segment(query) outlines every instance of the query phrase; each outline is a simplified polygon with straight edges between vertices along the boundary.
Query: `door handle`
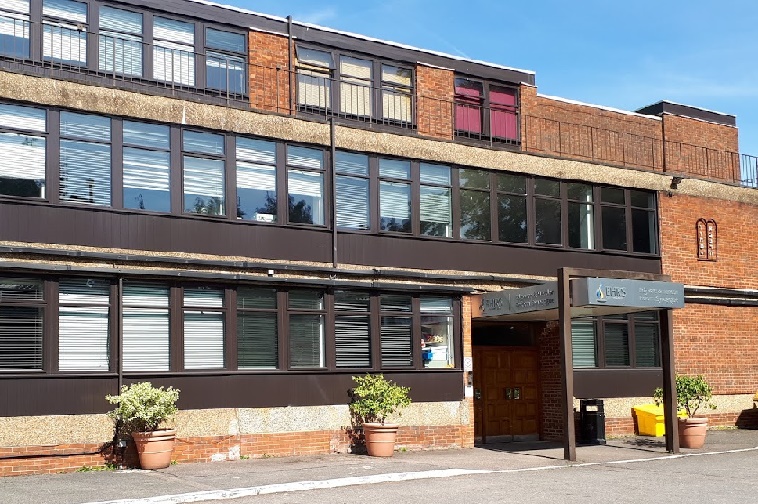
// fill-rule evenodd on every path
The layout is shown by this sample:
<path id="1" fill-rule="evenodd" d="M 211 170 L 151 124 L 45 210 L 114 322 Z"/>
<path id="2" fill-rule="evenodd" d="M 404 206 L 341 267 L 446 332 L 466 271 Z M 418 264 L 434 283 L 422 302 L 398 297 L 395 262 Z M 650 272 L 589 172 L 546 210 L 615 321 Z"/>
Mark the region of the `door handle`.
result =
<path id="1" fill-rule="evenodd" d="M 477 388 L 478 389 L 474 389 L 474 399 L 479 400 L 482 398 L 481 390 Z"/>
<path id="2" fill-rule="evenodd" d="M 516 400 L 520 400 L 521 396 L 521 388 L 519 387 L 517 387 L 513 389 L 513 399 Z"/>
<path id="3" fill-rule="evenodd" d="M 504 391 L 504 395 L 506 400 L 511 400 L 512 398 L 513 393 L 513 389 L 511 388 L 505 388 Z"/>

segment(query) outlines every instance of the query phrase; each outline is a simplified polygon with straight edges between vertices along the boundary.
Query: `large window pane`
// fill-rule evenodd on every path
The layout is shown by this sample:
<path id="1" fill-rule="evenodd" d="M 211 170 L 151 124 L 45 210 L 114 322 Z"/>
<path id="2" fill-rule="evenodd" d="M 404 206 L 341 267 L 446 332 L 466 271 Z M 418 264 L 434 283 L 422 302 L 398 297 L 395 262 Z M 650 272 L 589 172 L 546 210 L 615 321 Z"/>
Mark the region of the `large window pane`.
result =
<path id="1" fill-rule="evenodd" d="M 386 316 L 381 316 L 381 361 L 382 367 L 406 367 L 413 365 L 411 340 L 412 328 L 412 318 L 408 317 Z"/>
<path id="2" fill-rule="evenodd" d="M 514 243 L 526 243 L 528 239 L 527 234 L 527 217 L 526 196 L 508 195 L 498 194 L 498 232 L 500 241 Z"/>
<path id="3" fill-rule="evenodd" d="M 207 215 L 224 215 L 225 210 L 224 161 L 184 156 L 184 212 Z"/>
<path id="4" fill-rule="evenodd" d="M 482 170 L 470 169 L 459 169 L 459 176 L 460 186 L 465 188 L 486 189 L 490 189 L 490 172 Z"/>
<path id="5" fill-rule="evenodd" d="M 288 170 L 288 191 L 289 223 L 300 223 L 320 225 L 324 225 L 323 179 L 323 172 L 311 172 L 295 170 Z"/>
<path id="6" fill-rule="evenodd" d="M 230 52 L 243 53 L 245 52 L 245 34 L 223 31 L 211 28 L 206 28 L 206 46 L 212 48 Z"/>
<path id="7" fill-rule="evenodd" d="M 194 24 L 169 19 L 155 16 L 154 20 L 153 71 L 153 79 L 176 83 L 181 85 L 194 86 L 195 82 L 194 28 Z"/>
<path id="8" fill-rule="evenodd" d="M 297 73 L 297 102 L 300 107 L 307 110 L 312 109 L 318 110 L 329 109 L 331 105 L 331 79 L 332 58 L 331 53 L 304 48 L 297 45 L 296 51 L 298 68 Z"/>
<path id="9" fill-rule="evenodd" d="M 43 284 L 40 280 L 15 278 L 16 279 L 0 279 L 0 370 L 42 370 L 43 316 Z"/>
<path id="10" fill-rule="evenodd" d="M 625 209 L 621 207 L 602 207 L 602 224 L 603 248 L 607 249 L 627 251 L 626 221 L 626 216 Z"/>
<path id="11" fill-rule="evenodd" d="M 584 204 L 568 202 L 568 224 L 569 246 L 573 248 L 590 249 L 594 249 L 594 207 L 590 204 Z"/>
<path id="12" fill-rule="evenodd" d="M 382 78 L 382 117 L 386 120 L 409 123 L 413 120 L 412 109 L 413 86 L 412 83 L 412 70 L 386 65 L 381 66 Z"/>
<path id="13" fill-rule="evenodd" d="M 44 19 L 43 26 L 43 59 L 73 66 L 86 66 L 87 58 L 87 4 L 70 0 L 43 0 L 42 14 Z M 86 29 L 81 29 L 82 25 Z"/>
<path id="14" fill-rule="evenodd" d="M 0 54 L 16 58 L 29 58 L 29 39 L 30 33 L 29 10 L 29 0 L 7 0 L 0 8 Z"/>
<path id="15" fill-rule="evenodd" d="M 238 137 L 236 146 L 237 162 L 237 218 L 252 220 L 260 222 L 276 222 L 277 212 L 276 177 L 276 143 Z"/>
<path id="16" fill-rule="evenodd" d="M 170 162 L 169 141 L 169 130 L 167 126 L 124 121 L 124 144 L 142 145 L 160 150 L 150 150 L 141 148 L 125 146 L 123 150 L 123 174 L 124 204 L 125 208 L 141 209 L 164 212 L 170 212 Z"/>
<path id="17" fill-rule="evenodd" d="M 12 133 L 0 133 L 0 194 L 24 197 L 45 197 L 46 140 L 44 137 Z"/>
<path id="18" fill-rule="evenodd" d="M 657 253 L 657 248 L 656 223 L 655 214 L 653 211 L 638 209 L 632 209 L 632 220 L 633 248 L 634 252 Z"/>
<path id="19" fill-rule="evenodd" d="M 246 89 L 245 82 L 245 59 L 239 56 L 232 56 L 212 51 L 207 51 L 206 56 L 206 86 L 211 89 L 226 91 L 230 94 L 237 95 L 243 95 Z"/>
<path id="20" fill-rule="evenodd" d="M 473 240 L 482 240 L 486 241 L 490 240 L 491 232 L 491 222 L 490 193 L 485 191 L 467 190 L 460 189 L 460 203 L 461 211 L 460 230 L 461 238 Z"/>
<path id="21" fill-rule="evenodd" d="M 224 292 L 218 289 L 184 288 L 184 369 L 216 369 L 224 367 L 224 313 L 213 309 L 223 307 L 224 299 Z M 199 311 L 195 308 L 205 308 Z"/>
<path id="22" fill-rule="evenodd" d="M 630 362 L 628 328 L 628 324 L 606 323 L 604 328 L 605 332 L 604 345 L 605 343 L 605 362 L 606 366 L 629 366 Z"/>
<path id="23" fill-rule="evenodd" d="M 369 183 L 368 179 L 358 178 L 343 176 L 337 176 L 336 183 L 336 200 L 337 226 L 343 228 L 364 230 L 369 229 Z"/>
<path id="24" fill-rule="evenodd" d="M 636 322 L 634 327 L 635 335 L 636 367 L 658 367 L 661 365 L 660 360 L 660 342 L 658 329 L 658 325 L 639 324 Z"/>
<path id="25" fill-rule="evenodd" d="M 261 368 L 276 369 L 278 364 L 277 313 L 238 312 L 237 321 L 237 351 L 238 365 L 239 369 L 252 368 Z"/>
<path id="26" fill-rule="evenodd" d="M 113 72 L 130 76 L 141 76 L 143 64 L 142 21 L 142 14 L 101 5 L 100 10 L 99 67 L 100 71 Z"/>
<path id="27" fill-rule="evenodd" d="M 368 116 L 372 115 L 371 82 L 372 65 L 371 61 L 342 56 L 340 59 L 340 113 L 350 116 Z"/>
<path id="28" fill-rule="evenodd" d="M 449 188 L 428 186 L 420 186 L 420 209 L 421 235 L 447 237 L 452 237 L 452 231 L 451 191 Z"/>
<path id="29" fill-rule="evenodd" d="M 169 371 L 169 291 L 168 287 L 156 285 L 147 285 L 125 282 L 123 289 L 123 371 Z"/>
<path id="30" fill-rule="evenodd" d="M 382 181 L 380 184 L 380 229 L 384 231 L 390 231 L 407 233 L 411 233 L 411 199 L 410 184 L 403 183 L 387 182 Z"/>
<path id="31" fill-rule="evenodd" d="M 452 302 L 451 298 L 420 297 L 421 323 L 421 352 L 423 365 L 427 368 L 449 368 L 454 367 Z"/>
<path id="32" fill-rule="evenodd" d="M 61 140 L 60 145 L 60 199 L 64 201 L 109 206 L 111 202 L 111 158 L 110 145 L 106 145 L 81 141 Z"/>
<path id="33" fill-rule="evenodd" d="M 320 368 L 324 367 L 324 316 L 315 314 L 291 314 L 289 318 L 290 364 L 291 368 Z"/>
<path id="34" fill-rule="evenodd" d="M 482 126 L 483 112 L 483 99 L 484 95 L 482 83 L 462 78 L 456 78 L 454 83 L 455 97 L 455 129 L 460 133 L 467 134 L 474 137 L 479 137 L 483 132 Z"/>
<path id="35" fill-rule="evenodd" d="M 539 244 L 544 244 L 559 245 L 562 243 L 561 234 L 562 230 L 561 217 L 561 202 L 556 200 L 536 199 L 535 204 L 536 215 L 535 222 L 535 241 Z"/>
<path id="36" fill-rule="evenodd" d="M 571 325 L 572 331 L 572 344 L 573 368 L 592 368 L 597 367 L 597 360 L 595 323 L 591 321 L 572 321 Z"/>
<path id="37" fill-rule="evenodd" d="M 334 295 L 335 323 L 335 335 L 336 367 L 371 367 L 371 361 L 370 316 L 369 317 L 370 296 L 367 292 L 335 291 Z"/>
<path id="38" fill-rule="evenodd" d="M 59 371 L 109 371 L 109 321 L 110 285 L 107 281 L 92 279 L 61 279 L 59 286 Z"/>

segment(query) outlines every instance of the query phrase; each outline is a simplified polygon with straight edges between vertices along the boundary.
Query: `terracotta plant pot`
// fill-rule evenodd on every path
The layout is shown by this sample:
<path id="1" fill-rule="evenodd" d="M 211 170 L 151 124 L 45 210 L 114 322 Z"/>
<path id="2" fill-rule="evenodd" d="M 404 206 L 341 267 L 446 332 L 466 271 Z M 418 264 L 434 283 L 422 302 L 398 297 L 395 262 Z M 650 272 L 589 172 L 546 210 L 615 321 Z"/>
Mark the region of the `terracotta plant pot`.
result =
<path id="1" fill-rule="evenodd" d="M 691 448 L 695 449 L 700 448 L 704 445 L 707 431 L 707 418 L 703 417 L 693 417 L 689 418 L 678 418 L 679 440 L 680 447 L 687 448 Z"/>
<path id="2" fill-rule="evenodd" d="M 370 456 L 383 457 L 390 457 L 393 455 L 397 432 L 399 427 L 399 424 L 363 423 L 363 429 L 367 451 Z"/>
<path id="3" fill-rule="evenodd" d="M 171 464 L 174 445 L 175 443 L 176 431 L 172 429 L 167 429 L 148 432 L 133 432 L 132 436 L 135 442 L 140 462 L 141 468 L 147 470 L 161 469 L 166 468 Z"/>

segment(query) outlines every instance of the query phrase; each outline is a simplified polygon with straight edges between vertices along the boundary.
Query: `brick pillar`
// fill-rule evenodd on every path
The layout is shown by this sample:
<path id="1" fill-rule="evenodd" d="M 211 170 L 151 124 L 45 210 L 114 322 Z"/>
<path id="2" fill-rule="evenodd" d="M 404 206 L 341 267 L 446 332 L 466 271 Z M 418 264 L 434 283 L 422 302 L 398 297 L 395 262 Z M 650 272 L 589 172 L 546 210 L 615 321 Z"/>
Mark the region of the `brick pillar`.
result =
<path id="1" fill-rule="evenodd" d="M 522 150 L 526 151 L 530 145 L 535 145 L 534 128 L 529 128 L 531 127 L 529 116 L 534 116 L 538 110 L 537 99 L 537 87 L 521 83 L 519 92 L 520 102 L 520 140 Z"/>
<path id="2" fill-rule="evenodd" d="M 288 70 L 289 49 L 287 36 L 260 32 L 249 31 L 249 92 L 251 108 L 259 110 L 290 114 L 290 78 Z"/>
<path id="3" fill-rule="evenodd" d="M 453 135 L 453 110 L 454 74 L 452 70 L 430 67 L 419 64 L 416 69 L 417 122 L 418 131 L 420 135 L 424 136 L 451 140 Z"/>
<path id="4" fill-rule="evenodd" d="M 461 332 L 462 336 L 463 358 L 472 357 L 472 329 L 471 331 L 472 320 L 471 297 L 465 295 L 462 300 L 462 323 Z M 469 397 L 465 399 L 468 410 L 468 425 L 461 425 L 461 434 L 460 445 L 463 447 L 474 447 L 474 423 L 475 419 L 474 404 L 473 398 Z M 466 371 L 463 375 L 464 383 L 465 388 Z"/>
<path id="5" fill-rule="evenodd" d="M 547 322 L 539 332 L 538 343 L 540 358 L 540 377 L 542 401 L 541 438 L 547 440 L 563 440 L 563 431 L 561 371 L 560 340 L 559 325 L 555 322 Z"/>

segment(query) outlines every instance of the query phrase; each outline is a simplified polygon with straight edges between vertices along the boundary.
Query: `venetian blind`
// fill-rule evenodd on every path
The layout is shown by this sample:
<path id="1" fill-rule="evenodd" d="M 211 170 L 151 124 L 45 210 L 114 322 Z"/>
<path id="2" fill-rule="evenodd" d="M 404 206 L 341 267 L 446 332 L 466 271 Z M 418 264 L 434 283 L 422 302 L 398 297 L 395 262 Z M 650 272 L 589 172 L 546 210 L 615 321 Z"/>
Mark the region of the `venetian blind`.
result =
<path id="1" fill-rule="evenodd" d="M 224 367 L 224 313 L 218 310 L 224 304 L 224 294 L 222 290 L 208 289 L 196 289 L 184 288 L 184 369 L 211 369 Z M 200 311 L 194 308 L 207 308 Z M 185 309 L 189 307 L 194 309 Z"/>
<path id="2" fill-rule="evenodd" d="M 573 321 L 571 325 L 572 331 L 572 346 L 573 364 L 574 368 L 592 368 L 597 367 L 596 353 L 595 326 L 594 322 L 590 321 Z"/>
<path id="3" fill-rule="evenodd" d="M 403 69 L 386 65 L 382 65 L 382 102 L 383 118 L 403 122 L 412 122 L 412 96 L 411 71 L 407 69 Z"/>
<path id="4" fill-rule="evenodd" d="M 292 314 L 289 318 L 290 364 L 291 368 L 319 368 L 324 367 L 324 335 L 323 331 L 324 319 L 323 315 L 299 314 Z"/>
<path id="5" fill-rule="evenodd" d="M 38 280 L 18 278 L 11 279 L 0 279 L 0 370 L 38 370 L 42 368 L 43 311 L 42 306 L 35 306 L 43 301 L 43 283 Z M 12 301 L 13 305 L 3 304 Z"/>
<path id="6" fill-rule="evenodd" d="M 109 325 L 110 285 L 108 281 L 92 279 L 62 279 L 59 284 L 59 371 L 107 371 L 109 367 Z"/>
<path id="7" fill-rule="evenodd" d="M 347 57 L 342 57 L 340 60 L 340 112 L 347 115 L 367 116 L 371 115 L 372 108 L 371 103 L 371 71 L 372 65 L 370 61 Z"/>
<path id="8" fill-rule="evenodd" d="M 348 368 L 371 367 L 371 350 L 369 304 L 370 297 L 368 293 L 345 291 L 336 291 L 334 294 L 336 366 Z"/>
<path id="9" fill-rule="evenodd" d="M 153 54 L 153 60 L 154 66 L 153 77 L 158 80 L 173 82 L 183 85 L 194 86 L 195 80 L 194 29 L 194 24 L 159 17 L 155 17 L 153 35 L 154 39 Z"/>
<path id="10" fill-rule="evenodd" d="M 169 287 L 137 284 L 124 283 L 123 292 L 123 371 L 169 371 Z"/>
<path id="11" fill-rule="evenodd" d="M 138 76 L 142 74 L 142 57 L 143 53 L 142 36 L 142 14 L 125 10 L 101 6 L 100 11 L 99 62 L 99 68 L 104 71 L 110 71 L 130 75 Z"/>

